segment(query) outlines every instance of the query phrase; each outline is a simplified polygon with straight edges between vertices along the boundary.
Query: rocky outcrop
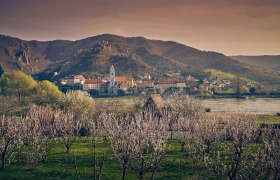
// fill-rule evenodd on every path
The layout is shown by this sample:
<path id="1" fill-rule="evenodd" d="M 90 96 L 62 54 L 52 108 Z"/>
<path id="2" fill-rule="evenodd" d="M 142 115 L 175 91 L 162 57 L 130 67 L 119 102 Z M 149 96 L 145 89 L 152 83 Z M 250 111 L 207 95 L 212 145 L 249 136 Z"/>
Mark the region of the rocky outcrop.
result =
<path id="1" fill-rule="evenodd" d="M 17 51 L 15 56 L 17 57 L 19 62 L 22 62 L 28 65 L 30 64 L 30 63 L 29 59 L 25 50 L 20 50 L 18 51 Z"/>

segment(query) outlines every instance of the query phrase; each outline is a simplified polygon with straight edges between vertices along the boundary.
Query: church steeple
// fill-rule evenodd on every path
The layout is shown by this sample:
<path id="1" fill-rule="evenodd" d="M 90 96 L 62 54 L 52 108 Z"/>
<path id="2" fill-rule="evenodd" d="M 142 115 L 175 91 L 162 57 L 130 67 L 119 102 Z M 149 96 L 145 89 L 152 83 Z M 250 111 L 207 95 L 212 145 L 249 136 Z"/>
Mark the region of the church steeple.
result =
<path id="1" fill-rule="evenodd" d="M 113 64 L 110 69 L 110 80 L 109 89 L 109 93 L 114 94 L 115 79 L 115 70 Z"/>
<path id="2" fill-rule="evenodd" d="M 115 71 L 113 64 L 112 66 L 111 64 L 110 71 Z"/>

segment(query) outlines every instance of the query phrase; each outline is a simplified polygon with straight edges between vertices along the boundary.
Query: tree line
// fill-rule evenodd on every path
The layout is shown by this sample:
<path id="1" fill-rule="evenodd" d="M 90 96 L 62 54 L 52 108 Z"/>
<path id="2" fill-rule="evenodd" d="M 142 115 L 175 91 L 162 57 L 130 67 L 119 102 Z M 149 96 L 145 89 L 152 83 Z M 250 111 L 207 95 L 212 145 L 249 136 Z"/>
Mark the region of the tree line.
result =
<path id="1" fill-rule="evenodd" d="M 38 81 L 34 80 L 32 76 L 28 75 L 21 71 L 16 70 L 9 73 L 4 71 L 0 69 L 1 73 L 0 74 L 0 114 L 7 113 L 11 113 L 15 111 L 20 111 L 28 108 L 32 104 L 42 105 L 43 104 L 55 104 L 59 103 L 60 99 L 62 98 L 63 94 L 56 85 L 51 82 L 47 80 L 42 81 Z"/>

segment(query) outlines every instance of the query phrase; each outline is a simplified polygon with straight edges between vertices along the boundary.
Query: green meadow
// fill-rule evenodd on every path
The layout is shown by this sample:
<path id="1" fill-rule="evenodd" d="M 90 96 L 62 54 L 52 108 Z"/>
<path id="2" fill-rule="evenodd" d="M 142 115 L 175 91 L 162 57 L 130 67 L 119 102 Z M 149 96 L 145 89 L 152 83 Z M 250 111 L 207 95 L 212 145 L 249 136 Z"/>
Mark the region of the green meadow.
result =
<path id="1" fill-rule="evenodd" d="M 65 148 L 62 143 L 57 142 L 52 144 L 52 148 L 46 162 L 41 162 L 37 168 L 33 169 L 29 169 L 25 159 L 20 155 L 16 161 L 6 166 L 0 173 L 1 179 L 93 179 L 93 163 L 92 148 L 87 138 L 83 137 L 79 137 L 71 149 L 71 153 L 68 168 L 66 165 L 66 161 Z M 198 173 L 202 173 L 188 157 L 188 150 L 182 152 L 180 144 L 175 140 L 169 140 L 166 149 L 166 153 L 155 175 L 155 179 L 191 179 L 197 177 Z M 98 171 L 97 175 L 99 178 L 99 166 L 101 162 L 104 162 L 101 174 L 101 179 L 121 179 L 122 172 L 120 162 L 115 157 L 107 140 L 103 138 L 99 138 L 97 146 L 97 171 Z M 130 167 L 126 175 L 126 179 L 138 179 Z M 144 179 L 149 179 L 152 173 L 147 173 L 144 177 Z M 104 156 L 104 161 L 102 160 Z"/>

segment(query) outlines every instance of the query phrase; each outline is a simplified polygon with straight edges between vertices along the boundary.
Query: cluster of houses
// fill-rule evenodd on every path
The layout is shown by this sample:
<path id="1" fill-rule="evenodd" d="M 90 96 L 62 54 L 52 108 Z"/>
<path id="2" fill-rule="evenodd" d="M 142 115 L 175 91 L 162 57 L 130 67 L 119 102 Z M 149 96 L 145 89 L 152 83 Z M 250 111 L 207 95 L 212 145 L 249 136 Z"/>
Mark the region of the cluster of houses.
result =
<path id="1" fill-rule="evenodd" d="M 127 75 L 125 76 L 116 76 L 115 69 L 113 64 L 110 69 L 110 73 L 109 77 L 100 78 L 92 79 L 87 79 L 81 75 L 74 75 L 65 79 L 61 80 L 61 90 L 66 91 L 70 89 L 75 90 L 81 90 L 93 92 L 93 91 L 101 95 L 111 95 L 140 94 L 144 94 L 161 93 L 171 88 L 175 88 L 179 90 L 188 89 L 192 89 L 192 91 L 199 92 L 212 93 L 218 90 L 225 90 L 231 87 L 232 85 L 230 81 L 225 79 L 217 78 L 211 82 L 205 80 L 201 83 L 198 79 L 195 78 L 190 75 L 184 79 L 176 79 L 156 80 L 152 80 L 151 75 L 144 76 L 140 76 L 137 81 L 133 79 L 132 76 Z"/>
<path id="2" fill-rule="evenodd" d="M 120 91 L 125 94 L 133 94 L 136 86 L 132 77 L 130 76 L 115 76 L 115 70 L 113 66 L 111 66 L 110 71 L 110 76 L 99 79 L 86 79 L 84 76 L 80 75 L 74 75 L 62 80 L 61 81 L 62 86 L 60 86 L 62 90 L 67 90 L 71 89 L 76 90 L 90 91 L 94 91 L 101 95 L 117 95 Z"/>
<path id="3" fill-rule="evenodd" d="M 226 91 L 231 88 L 235 88 L 235 84 L 233 84 L 230 80 L 226 79 L 224 79 L 217 77 L 218 78 L 211 80 L 213 81 L 204 80 L 201 86 L 200 87 L 200 91 L 205 93 L 206 92 L 212 94 L 214 94 L 216 92 Z"/>

